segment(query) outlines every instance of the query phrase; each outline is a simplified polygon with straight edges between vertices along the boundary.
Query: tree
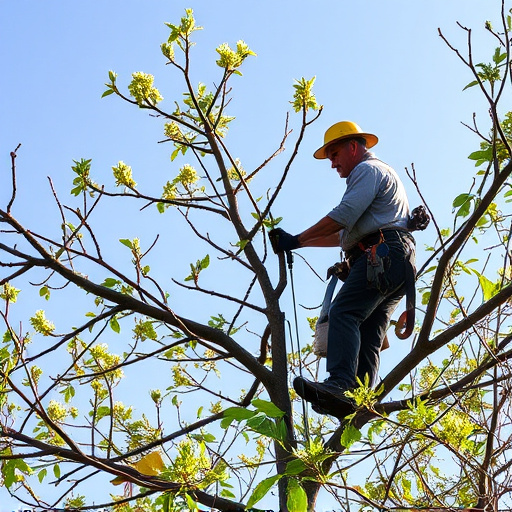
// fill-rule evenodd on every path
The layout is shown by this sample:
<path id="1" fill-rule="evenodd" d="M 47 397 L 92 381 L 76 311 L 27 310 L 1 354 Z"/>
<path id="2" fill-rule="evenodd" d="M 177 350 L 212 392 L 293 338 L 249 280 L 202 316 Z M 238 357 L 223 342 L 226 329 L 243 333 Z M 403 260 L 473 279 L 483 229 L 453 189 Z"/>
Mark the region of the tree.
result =
<path id="1" fill-rule="evenodd" d="M 86 496 L 92 482 L 111 479 L 113 496 L 95 507 L 115 505 L 118 510 L 190 510 L 201 504 L 223 511 L 252 508 L 276 485 L 276 509 L 297 511 L 313 508 L 322 487 L 338 498 L 342 507 L 355 500 L 364 508 L 474 506 L 491 510 L 508 503 L 510 480 L 509 376 L 510 308 L 510 229 L 505 208 L 510 197 L 512 113 L 501 115 L 498 108 L 511 80 L 510 36 L 512 24 L 503 2 L 499 31 L 485 24 L 497 47 L 490 64 L 473 64 L 470 29 L 467 55 L 447 43 L 473 74 L 468 88 L 478 87 L 488 102 L 491 125 L 481 129 L 475 117 L 471 127 L 481 147 L 469 156 L 477 165 L 473 188 L 454 199 L 453 228 L 445 229 L 434 217 L 435 237 L 418 275 L 422 303 L 412 349 L 374 391 L 364 383 L 353 393 L 359 410 L 341 424 L 311 413 L 288 388 L 291 377 L 299 372 L 315 375 L 319 364 L 310 344 L 289 351 L 287 325 L 280 302 L 287 286 L 289 261 L 282 255 L 277 260 L 269 249 L 267 230 L 279 224 L 275 205 L 289 175 L 305 133 L 322 111 L 312 91 L 314 79 L 297 80 L 292 104 L 298 120 L 286 119 L 283 140 L 263 164 L 247 172 L 228 146 L 230 85 L 246 59 L 255 55 L 242 40 L 233 49 L 225 43 L 217 48 L 220 77 L 211 90 L 203 84 L 194 87 L 190 74 L 195 20 L 189 9 L 177 25 L 168 24 L 170 36 L 161 49 L 169 65 L 185 82 L 185 97 L 171 109 L 164 108 L 152 75 L 134 72 L 126 93 L 111 70 L 104 96 L 114 95 L 164 121 L 165 141 L 173 144 L 172 161 L 183 162 L 175 178 L 165 183 L 161 193 L 140 191 L 130 166 L 121 161 L 112 169 L 117 192 L 95 182 L 91 159 L 75 160 L 71 205 L 65 205 L 54 191 L 62 222 L 49 233 L 35 233 L 15 218 L 18 147 L 11 154 L 12 195 L 0 212 L 3 226 L 0 265 L 5 332 L 0 353 L 2 384 L 2 473 L 4 485 L 24 503 L 41 507 L 91 508 Z M 153 213 L 151 222 L 163 226 L 156 240 L 120 238 L 121 253 L 97 236 L 95 226 L 121 200 Z M 189 241 L 178 241 L 165 234 L 181 218 L 199 243 L 190 246 L 190 274 L 166 290 L 168 275 L 155 271 L 164 243 L 189 252 Z M 47 310 L 37 310 L 19 326 L 11 319 L 17 302 L 30 301 L 34 294 L 48 299 Z M 293 145 L 281 176 L 268 178 L 263 171 L 284 151 L 285 142 Z M 178 297 L 182 289 L 196 294 L 202 310 L 183 311 Z M 151 406 L 138 415 L 130 403 L 141 386 Z M 352 483 L 352 469 L 369 470 L 365 485 Z M 49 481 L 65 487 L 56 499 L 44 496 Z M 50 318 L 62 308 L 67 313 L 56 327 Z M 451 458 L 448 475 L 441 473 L 440 460 Z M 408 174 L 421 193 L 414 166 Z M 213 273 L 234 276 L 218 282 Z"/>

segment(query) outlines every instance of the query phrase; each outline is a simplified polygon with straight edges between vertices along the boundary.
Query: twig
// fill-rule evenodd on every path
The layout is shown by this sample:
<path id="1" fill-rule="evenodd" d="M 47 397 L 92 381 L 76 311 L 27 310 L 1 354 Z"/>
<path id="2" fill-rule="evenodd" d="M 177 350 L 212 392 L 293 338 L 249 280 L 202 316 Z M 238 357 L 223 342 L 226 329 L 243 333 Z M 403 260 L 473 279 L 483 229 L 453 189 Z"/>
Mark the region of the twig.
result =
<path id="1" fill-rule="evenodd" d="M 12 206 L 14 202 L 16 195 L 17 188 L 16 181 L 16 171 L 15 160 L 17 156 L 17 151 L 22 146 L 20 142 L 15 149 L 15 150 L 10 153 L 11 159 L 11 168 L 12 190 L 12 195 L 7 207 L 7 213 L 10 214 Z"/>

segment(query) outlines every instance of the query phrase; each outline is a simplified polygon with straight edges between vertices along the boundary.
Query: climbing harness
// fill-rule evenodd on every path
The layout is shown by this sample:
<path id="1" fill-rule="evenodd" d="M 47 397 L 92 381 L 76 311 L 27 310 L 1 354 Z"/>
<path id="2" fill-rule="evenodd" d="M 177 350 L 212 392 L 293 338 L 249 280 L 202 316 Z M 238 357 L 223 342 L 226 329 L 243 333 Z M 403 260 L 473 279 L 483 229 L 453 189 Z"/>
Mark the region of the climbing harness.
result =
<path id="1" fill-rule="evenodd" d="M 389 261 L 388 257 L 389 248 L 385 242 L 385 229 L 368 235 L 353 248 L 345 253 L 350 266 L 362 255 L 366 255 L 368 261 L 367 268 L 367 279 L 368 285 L 386 293 L 389 282 L 385 271 L 389 268 Z M 413 333 L 415 322 L 415 287 L 416 277 L 415 268 L 408 256 L 405 263 L 405 283 L 406 309 L 400 316 L 395 325 L 395 335 L 400 339 L 406 339 Z M 423 206 L 414 209 L 415 215 L 411 216 L 409 225 L 411 229 L 425 229 L 430 219 Z M 397 230 L 405 236 L 409 232 Z M 404 238 L 403 243 L 409 244 L 408 240 Z M 410 255 L 414 249 L 410 246 Z"/>

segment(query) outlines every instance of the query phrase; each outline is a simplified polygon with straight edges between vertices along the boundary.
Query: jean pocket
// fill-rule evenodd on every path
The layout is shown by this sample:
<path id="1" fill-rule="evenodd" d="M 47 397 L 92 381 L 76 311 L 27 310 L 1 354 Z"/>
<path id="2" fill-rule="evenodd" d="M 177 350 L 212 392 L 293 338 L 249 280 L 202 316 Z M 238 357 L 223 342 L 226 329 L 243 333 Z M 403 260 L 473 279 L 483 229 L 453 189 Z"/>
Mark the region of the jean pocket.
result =
<path id="1" fill-rule="evenodd" d="M 372 255 L 368 255 L 367 260 L 367 266 L 366 270 L 367 284 L 367 289 L 377 289 L 380 293 L 384 294 L 388 293 L 393 286 L 392 279 L 390 279 L 389 271 L 391 267 L 391 258 L 389 255 L 383 256 L 379 256 L 377 253 Z"/>

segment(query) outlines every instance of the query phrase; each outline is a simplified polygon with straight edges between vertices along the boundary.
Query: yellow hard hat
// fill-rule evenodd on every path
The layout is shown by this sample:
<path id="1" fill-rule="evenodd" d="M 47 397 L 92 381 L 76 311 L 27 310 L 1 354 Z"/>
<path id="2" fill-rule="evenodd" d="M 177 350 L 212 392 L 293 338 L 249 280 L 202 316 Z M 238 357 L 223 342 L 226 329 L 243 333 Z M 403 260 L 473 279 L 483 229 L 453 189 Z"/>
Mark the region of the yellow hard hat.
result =
<path id="1" fill-rule="evenodd" d="M 378 143 L 378 138 L 376 135 L 364 132 L 361 129 L 356 123 L 349 121 L 341 121 L 331 126 L 325 133 L 323 146 L 316 151 L 313 156 L 318 159 L 325 159 L 327 156 L 325 151 L 328 146 L 333 143 L 347 138 L 358 137 L 363 137 L 366 141 L 366 147 L 370 148 L 374 146 Z"/>

